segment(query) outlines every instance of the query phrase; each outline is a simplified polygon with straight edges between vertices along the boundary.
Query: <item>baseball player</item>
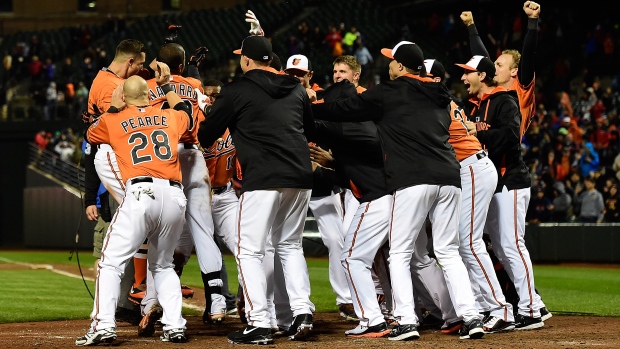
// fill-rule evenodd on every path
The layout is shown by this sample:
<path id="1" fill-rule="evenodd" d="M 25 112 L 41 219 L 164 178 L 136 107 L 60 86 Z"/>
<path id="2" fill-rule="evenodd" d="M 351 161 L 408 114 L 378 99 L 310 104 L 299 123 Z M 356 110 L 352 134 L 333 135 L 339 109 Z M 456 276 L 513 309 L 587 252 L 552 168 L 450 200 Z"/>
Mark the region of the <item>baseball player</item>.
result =
<path id="1" fill-rule="evenodd" d="M 116 155 L 121 173 L 127 180 L 124 184 L 125 194 L 109 228 L 98 268 L 94 304 L 91 315 L 92 321 L 89 332 L 75 341 L 78 346 L 94 345 L 103 342 L 110 342 L 116 339 L 114 312 L 120 292 L 121 270 L 147 237 L 150 250 L 148 255 L 150 268 L 155 280 L 155 288 L 163 310 L 162 322 L 164 331 L 160 338 L 165 342 L 186 342 L 185 321 L 181 314 L 181 300 L 180 281 L 173 269 L 172 255 L 182 229 L 186 200 L 182 190 L 180 165 L 176 148 L 183 133 L 194 126 L 187 107 L 169 85 L 170 71 L 166 64 L 158 63 L 157 83 L 174 109 L 164 110 L 149 106 L 147 81 L 138 76 L 131 77 L 114 91 L 108 111 L 90 126 L 85 136 L 90 144 L 109 144 Z"/>
<path id="2" fill-rule="evenodd" d="M 357 338 L 361 337 L 374 338 L 387 336 L 390 332 L 378 302 L 371 272 L 375 256 L 387 239 L 392 198 L 387 189 L 380 141 L 376 125 L 373 121 L 337 123 L 317 121 L 317 137 L 331 148 L 338 163 L 336 173 L 341 172 L 348 182 L 346 185 L 360 201 L 346 235 L 340 258 L 346 274 L 349 288 L 354 298 L 353 306 L 359 319 L 358 327 L 344 332 L 348 337 Z M 341 56 L 334 63 L 334 84 L 319 94 L 319 102 L 328 102 L 356 95 L 365 90 L 357 85 L 361 67 L 353 56 Z M 332 171 L 319 165 L 315 170 L 315 178 Z"/>
<path id="3" fill-rule="evenodd" d="M 272 343 L 271 319 L 267 306 L 265 273 L 261 263 L 265 252 L 265 242 L 270 233 L 274 246 L 281 260 L 286 282 L 286 288 L 295 318 L 291 327 L 296 330 L 291 339 L 304 338 L 312 328 L 312 314 L 315 306 L 309 300 L 310 286 L 301 241 L 312 185 L 312 173 L 308 143 L 304 133 L 311 135 L 314 127 L 308 96 L 296 78 L 281 74 L 269 66 L 272 56 L 271 42 L 263 36 L 248 36 L 243 40 L 241 49 L 234 52 L 240 55 L 240 65 L 244 74 L 242 78 L 223 87 L 208 116 L 199 129 L 198 134 L 201 145 L 210 146 L 229 127 L 243 174 L 243 182 L 237 215 L 236 234 L 236 257 L 240 282 L 243 286 L 248 324 L 244 329 L 230 333 L 228 337 L 230 342 L 243 344 L 260 343 Z"/>
<path id="4" fill-rule="evenodd" d="M 524 1 L 523 9 L 528 18 L 526 31 L 524 36 L 523 47 L 520 54 L 517 50 L 504 50 L 495 62 L 496 72 L 495 79 L 500 86 L 517 91 L 521 116 L 520 139 L 522 139 L 536 113 L 535 90 L 535 72 L 536 50 L 538 38 L 538 19 L 540 15 L 540 4 L 532 1 Z M 469 33 L 472 55 L 479 55 L 490 57 L 477 31 L 471 12 L 467 11 L 461 14 L 461 18 L 466 26 Z M 540 309 L 542 321 L 548 320 L 553 315 L 548 310 L 541 299 Z M 526 273 L 516 273 L 524 277 Z"/>
<path id="5" fill-rule="evenodd" d="M 461 181 L 462 189 L 460 217 L 459 223 L 460 253 L 470 274 L 470 278 L 479 290 L 483 302 L 481 312 L 489 312 L 489 316 L 484 319 L 484 333 L 491 333 L 505 331 L 514 329 L 514 318 L 512 305 L 506 301 L 483 240 L 483 233 L 489 205 L 497 184 L 497 172 L 492 162 L 476 137 L 468 132 L 465 122 L 465 111 L 452 100 L 450 107 L 452 119 L 449 130 L 450 134 L 449 142 L 453 147 L 461 166 Z M 424 63 L 427 71 L 427 75 L 440 82 L 445 78 L 445 68 L 438 60 L 428 59 Z"/>
<path id="6" fill-rule="evenodd" d="M 161 46 L 156 61 L 165 63 L 171 67 L 172 78 L 170 85 L 190 108 L 195 126 L 187 131 L 180 140 L 178 150 L 183 180 L 184 192 L 188 200 L 184 228 L 176 250 L 184 257 L 177 263 L 175 268 L 180 276 L 183 267 L 187 262 L 195 246 L 196 253 L 203 278 L 206 300 L 206 308 L 203 317 L 208 322 L 222 322 L 226 313 L 226 306 L 225 299 L 222 294 L 221 265 L 222 256 L 214 240 L 214 225 L 211 213 L 210 198 L 210 186 L 207 180 L 208 170 L 197 139 L 198 125 L 205 118 L 199 107 L 197 91 L 202 91 L 202 86 L 198 66 L 205 56 L 208 49 L 202 47 L 198 48 L 188 61 L 187 68 L 187 77 L 181 76 L 185 70 L 185 51 L 181 45 L 174 43 L 169 43 Z M 156 79 L 147 80 L 149 87 L 149 99 L 152 106 L 165 109 L 170 107 L 161 90 L 157 88 Z M 148 304 L 146 299 L 142 305 L 147 308 Z"/>
<path id="7" fill-rule="evenodd" d="M 404 40 L 391 49 L 383 49 L 382 53 L 391 59 L 389 70 L 391 81 L 374 86 L 363 93 L 340 101 L 312 105 L 315 115 L 333 120 L 348 121 L 376 120 L 383 148 L 388 192 L 394 193 L 389 235 L 390 249 L 390 270 L 394 300 L 394 316 L 398 324 L 387 337 L 392 340 L 418 339 L 417 320 L 414 309 L 413 292 L 410 271 L 410 263 L 415 241 L 428 215 L 434 228 L 433 241 L 435 253 L 444 273 L 458 316 L 465 321 L 459 337 L 465 339 L 480 338 L 484 335 L 481 318 L 476 309 L 469 279 L 464 265 L 458 252 L 458 214 L 460 202 L 460 166 L 448 141 L 450 117 L 446 109 L 450 101 L 448 88 L 427 78 L 421 77 L 420 73 L 425 74 L 422 50 L 415 44 Z"/>
<path id="8" fill-rule="evenodd" d="M 234 233 L 235 215 L 238 204 L 238 200 L 232 183 L 232 179 L 236 169 L 236 153 L 230 132 L 227 130 L 209 149 L 203 150 L 203 154 L 208 170 L 210 178 L 212 197 L 212 211 L 215 235 L 219 237 L 229 251 L 233 251 L 235 246 Z M 221 278 L 223 282 L 222 290 L 227 304 L 227 315 L 236 314 L 235 297 L 229 290 L 227 273 L 223 257 L 222 262 Z M 211 105 L 220 93 L 223 83 L 218 80 L 209 80 L 204 83 L 205 96 L 209 99 Z M 221 252 L 221 246 L 219 242 L 218 244 Z"/>
<path id="9" fill-rule="evenodd" d="M 465 64 L 456 64 L 465 69 L 461 79 L 468 87 L 468 92 L 471 98 L 466 110 L 469 121 L 464 122 L 470 133 L 475 135 L 488 152 L 488 156 L 495 166 L 498 174 L 498 182 L 490 205 L 485 228 L 489 235 L 494 251 L 511 277 L 520 296 L 518 313 L 515 317 L 515 329 L 520 330 L 534 329 L 544 326 L 540 313 L 542 303 L 535 291 L 533 270 L 529 254 L 524 242 L 525 216 L 530 196 L 531 179 L 529 171 L 522 158 L 519 134 L 522 120 L 515 91 L 499 87 L 494 79 L 495 73 L 495 66 L 489 58 L 481 56 L 474 56 Z"/>
<path id="10" fill-rule="evenodd" d="M 142 71 L 144 67 L 146 47 L 138 40 L 128 39 L 120 42 L 116 49 L 115 57 L 108 67 L 103 68 L 94 79 L 89 92 L 88 103 L 88 109 L 82 114 L 84 123 L 90 124 L 109 108 L 112 94 L 115 88 L 124 82 L 124 80 Z M 119 204 L 124 194 L 124 183 L 117 165 L 115 155 L 108 144 L 102 144 L 91 148 L 90 153 L 93 158 L 94 168 L 101 181 L 108 191 L 110 196 Z M 134 257 L 134 283 L 129 292 L 129 300 L 139 305 L 146 290 L 147 269 L 146 264 L 146 244 L 143 244 Z M 88 166 L 85 171 L 90 171 L 92 167 Z"/>
<path id="11" fill-rule="evenodd" d="M 343 209 L 340 194 L 340 188 L 334 186 L 332 182 L 315 176 L 309 207 L 316 220 L 321 238 L 328 251 L 329 257 L 329 275 L 330 283 L 335 294 L 340 315 L 347 320 L 358 320 L 354 310 L 350 293 L 345 275 L 340 263 L 340 256 L 342 252 L 344 240 L 343 221 Z M 306 56 L 298 54 L 288 58 L 285 70 L 286 74 L 297 77 L 303 87 L 310 91 L 310 99 L 315 100 L 320 97 L 313 97 L 312 92 L 320 96 L 320 87 L 310 85 L 313 74 L 310 62 Z M 320 151 L 321 144 L 309 143 L 311 159 L 314 151 Z"/>

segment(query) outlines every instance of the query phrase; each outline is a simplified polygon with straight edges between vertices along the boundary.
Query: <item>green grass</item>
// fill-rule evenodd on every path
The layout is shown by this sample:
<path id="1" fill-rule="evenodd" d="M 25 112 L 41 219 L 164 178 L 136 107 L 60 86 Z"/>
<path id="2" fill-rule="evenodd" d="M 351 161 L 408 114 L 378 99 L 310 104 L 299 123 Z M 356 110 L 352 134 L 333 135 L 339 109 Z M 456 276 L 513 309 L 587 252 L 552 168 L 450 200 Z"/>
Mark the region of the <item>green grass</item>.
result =
<path id="1" fill-rule="evenodd" d="M 87 319 L 92 308 L 92 300 L 81 279 L 68 277 L 40 269 L 38 270 L 0 270 L 0 323 L 70 319 Z M 549 309 L 557 313 L 583 313 L 602 316 L 620 316 L 620 269 L 582 268 L 558 266 L 535 265 L 536 286 Z M 329 283 L 327 259 L 308 258 L 307 262 L 310 275 L 312 290 L 311 299 L 315 305 L 317 312 L 336 312 L 335 296 Z M 9 261 L 36 264 L 55 264 L 78 265 L 75 256 L 69 261 L 69 251 L 0 251 L 0 264 Z M 195 287 L 203 287 L 196 256 L 192 256 L 185 268 L 181 279 L 184 284 Z M 238 285 L 236 265 L 233 257 L 228 255 L 224 257 L 228 268 L 230 290 L 235 293 Z M 85 277 L 92 277 L 92 267 L 95 259 L 89 251 L 82 251 L 79 255 Z M 92 293 L 94 282 L 86 282 Z M 186 309 L 185 314 L 195 314 L 196 312 Z"/>

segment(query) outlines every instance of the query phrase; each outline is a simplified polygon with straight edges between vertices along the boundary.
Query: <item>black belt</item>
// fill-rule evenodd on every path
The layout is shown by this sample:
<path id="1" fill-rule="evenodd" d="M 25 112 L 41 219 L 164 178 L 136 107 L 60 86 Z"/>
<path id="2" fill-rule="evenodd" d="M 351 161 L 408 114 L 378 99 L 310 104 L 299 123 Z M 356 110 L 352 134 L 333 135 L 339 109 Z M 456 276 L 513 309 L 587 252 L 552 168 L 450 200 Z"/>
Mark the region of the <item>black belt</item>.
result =
<path id="1" fill-rule="evenodd" d="M 218 195 L 225 191 L 227 188 L 228 190 L 228 184 L 224 186 L 215 187 L 211 189 L 213 195 Z"/>
<path id="2" fill-rule="evenodd" d="M 199 145 L 194 144 L 184 143 L 184 149 L 197 149 L 195 150 L 199 149 L 198 146 Z"/>
<path id="3" fill-rule="evenodd" d="M 478 160 L 482 159 L 486 157 L 487 157 L 487 153 L 483 151 L 481 152 L 476 153 L 476 156 Z"/>
<path id="4" fill-rule="evenodd" d="M 139 183 L 148 182 L 152 183 L 153 182 L 153 178 L 149 177 L 141 177 L 139 178 L 135 178 L 131 180 L 131 184 L 133 185 Z M 181 183 L 178 182 L 173 180 L 169 180 L 170 187 L 171 186 L 176 187 L 180 189 L 182 189 L 182 187 Z"/>

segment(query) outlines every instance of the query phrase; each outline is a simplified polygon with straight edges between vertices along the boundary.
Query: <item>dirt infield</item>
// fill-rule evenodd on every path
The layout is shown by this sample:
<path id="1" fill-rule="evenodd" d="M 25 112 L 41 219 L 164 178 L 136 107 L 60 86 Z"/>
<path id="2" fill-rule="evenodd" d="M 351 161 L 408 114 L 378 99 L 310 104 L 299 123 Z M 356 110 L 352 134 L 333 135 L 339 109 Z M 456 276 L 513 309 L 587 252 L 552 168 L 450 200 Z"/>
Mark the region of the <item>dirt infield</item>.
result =
<path id="1" fill-rule="evenodd" d="M 542 329 L 530 331 L 522 331 L 487 335 L 481 340 L 461 340 L 455 335 L 447 335 L 435 330 L 421 331 L 421 338 L 413 342 L 397 342 L 389 341 L 385 338 L 375 339 L 351 339 L 344 336 L 345 330 L 355 327 L 356 323 L 344 321 L 337 313 L 316 313 L 315 318 L 315 328 L 309 341 L 305 342 L 292 342 L 284 338 L 276 338 L 275 344 L 268 347 L 313 349 L 370 348 L 402 348 L 407 347 L 440 349 L 447 348 L 539 348 L 543 349 L 592 348 L 620 348 L 620 318 L 581 316 L 569 316 L 557 314 L 547 321 Z M 235 346 L 227 342 L 226 334 L 243 327 L 238 318 L 230 318 L 221 326 L 203 324 L 200 316 L 186 316 L 189 339 L 189 343 L 181 344 L 162 343 L 158 338 L 162 328 L 158 328 L 155 336 L 148 338 L 138 337 L 136 327 L 124 322 L 117 322 L 118 339 L 109 346 L 128 348 L 231 348 Z M 88 330 L 90 320 L 60 321 L 0 324 L 0 348 L 66 348 L 75 347 L 74 341 Z M 195 308 L 202 309 L 205 305 L 204 295 L 201 289 L 195 289 L 195 298 L 185 301 Z M 70 274 L 77 272 L 75 267 L 56 265 L 52 268 Z M 25 266 L 13 266 L 9 267 L 19 269 Z M 2 267 L 9 268 L 5 263 Z"/>
<path id="2" fill-rule="evenodd" d="M 487 335 L 481 340 L 459 340 L 457 335 L 443 335 L 438 331 L 422 331 L 420 340 L 412 342 L 393 342 L 384 338 L 376 339 L 349 339 L 344 336 L 344 331 L 355 326 L 354 323 L 344 321 L 335 313 L 321 313 L 315 315 L 315 327 L 312 338 L 306 342 L 293 342 L 283 338 L 277 338 L 271 347 L 283 348 L 334 348 L 402 348 L 407 347 L 440 349 L 441 348 L 542 348 L 554 349 L 579 348 L 620 348 L 620 319 L 615 318 L 561 316 L 556 315 L 545 323 L 545 327 L 539 330 Z M 73 348 L 75 339 L 85 333 L 89 324 L 88 320 L 29 323 L 5 324 L 0 325 L 0 348 Z M 221 348 L 244 347 L 227 343 L 226 334 L 243 326 L 238 319 L 229 319 L 228 323 L 218 326 L 202 324 L 201 316 L 187 316 L 189 342 L 184 344 L 163 343 L 159 340 L 160 328 L 155 337 L 143 338 L 137 336 L 135 327 L 125 323 L 118 323 L 118 339 L 110 346 L 128 348 Z"/>

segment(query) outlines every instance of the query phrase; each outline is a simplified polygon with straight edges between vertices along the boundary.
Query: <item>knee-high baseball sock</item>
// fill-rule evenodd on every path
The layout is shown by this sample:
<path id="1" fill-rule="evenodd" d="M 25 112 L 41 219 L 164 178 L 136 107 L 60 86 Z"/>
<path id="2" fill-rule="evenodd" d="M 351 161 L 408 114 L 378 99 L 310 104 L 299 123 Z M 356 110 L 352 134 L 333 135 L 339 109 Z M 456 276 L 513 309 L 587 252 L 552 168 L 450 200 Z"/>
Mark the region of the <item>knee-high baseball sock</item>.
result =
<path id="1" fill-rule="evenodd" d="M 206 303 L 206 309 L 211 309 L 212 299 L 211 295 L 214 294 L 222 295 L 222 286 L 223 284 L 221 278 L 221 271 L 215 271 L 217 272 L 203 273 L 201 272 L 205 293 Z"/>
<path id="2" fill-rule="evenodd" d="M 143 284 L 146 284 L 147 270 L 147 256 L 148 246 L 146 240 L 141 246 L 137 253 L 134 256 L 134 280 L 133 287 L 136 288 Z"/>

